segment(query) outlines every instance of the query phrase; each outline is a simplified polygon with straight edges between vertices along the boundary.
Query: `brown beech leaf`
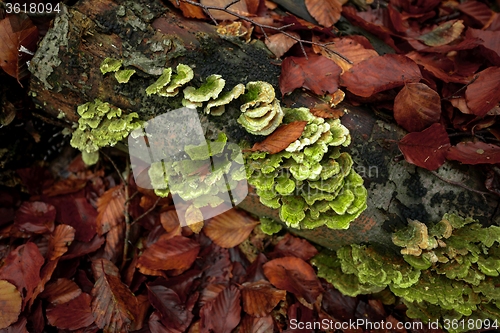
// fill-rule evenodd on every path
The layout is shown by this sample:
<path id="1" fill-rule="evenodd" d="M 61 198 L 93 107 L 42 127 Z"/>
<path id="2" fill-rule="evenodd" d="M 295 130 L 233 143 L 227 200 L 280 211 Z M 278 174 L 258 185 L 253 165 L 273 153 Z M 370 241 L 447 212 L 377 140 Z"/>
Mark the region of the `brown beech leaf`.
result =
<path id="1" fill-rule="evenodd" d="M 313 304 L 321 294 L 323 290 L 314 270 L 310 265 L 300 258 L 292 257 L 284 257 L 269 261 L 263 265 L 264 273 L 270 282 L 277 288 L 286 290 L 294 294 L 298 297 L 302 297 L 309 303 Z"/>
<path id="2" fill-rule="evenodd" d="M 81 293 L 79 296 L 67 302 L 55 306 L 53 305 L 49 305 L 46 310 L 47 319 L 50 324 L 60 329 L 64 329 L 75 330 L 89 326 L 95 321 L 90 307 L 92 298 L 88 293 Z"/>
<path id="3" fill-rule="evenodd" d="M 205 234 L 216 244 L 224 248 L 231 248 L 240 244 L 248 237 L 254 228 L 259 222 L 251 218 L 244 212 L 235 209 L 231 209 L 210 219 L 204 229 Z"/>
<path id="4" fill-rule="evenodd" d="M 231 0 L 199 0 L 200 3 L 207 6 L 214 6 L 223 8 L 229 4 L 233 3 L 228 9 L 238 14 L 245 16 L 249 16 L 248 9 L 245 1 L 241 1 L 235 2 Z M 212 16 L 213 17 L 218 20 L 229 20 L 234 21 L 238 18 L 223 11 L 211 9 L 209 11 Z"/>
<path id="5" fill-rule="evenodd" d="M 149 301 L 160 314 L 161 321 L 166 328 L 170 330 L 175 330 L 183 333 L 190 325 L 193 318 L 191 310 L 186 307 L 181 300 L 178 294 L 173 290 L 161 285 L 152 285 L 154 286 L 147 285 Z"/>
<path id="6" fill-rule="evenodd" d="M 107 332 L 111 333 L 128 332 L 130 326 L 135 319 L 138 308 L 138 303 L 136 298 L 125 284 L 124 285 L 118 276 L 112 275 L 106 273 L 106 267 L 101 267 L 101 272 L 93 275 L 99 276 L 96 281 L 94 287 L 91 292 L 92 298 L 91 309 L 97 326 Z M 102 263 L 104 261 L 97 261 Z"/>
<path id="7" fill-rule="evenodd" d="M 305 0 L 305 4 L 308 11 L 315 20 L 321 25 L 325 27 L 330 27 L 337 22 L 340 18 L 342 10 L 342 3 L 338 0 Z"/>
<path id="8" fill-rule="evenodd" d="M 6 280 L 16 285 L 18 289 L 24 295 L 24 305 L 31 299 L 34 290 L 40 282 L 40 270 L 44 262 L 44 260 L 37 246 L 31 242 L 26 243 L 26 244 L 18 246 L 15 250 L 11 251 L 5 259 L 4 264 L 0 269 L 0 279 Z"/>
<path id="9" fill-rule="evenodd" d="M 429 46 L 440 46 L 448 44 L 455 40 L 461 35 L 464 28 L 465 27 L 462 20 L 452 20 L 441 24 L 433 30 L 417 38 L 419 40 Z"/>
<path id="10" fill-rule="evenodd" d="M 38 30 L 27 15 L 22 14 L 20 15 L 10 15 L 0 21 L 0 39 L 2 42 L 0 45 L 0 66 L 6 73 L 19 80 L 28 74 L 27 69 L 25 65 L 27 60 L 32 57 L 28 53 L 19 51 L 23 47 L 30 52 L 34 52 L 36 47 L 36 43 L 38 39 Z"/>
<path id="11" fill-rule="evenodd" d="M 283 34 L 278 33 L 271 36 L 264 41 L 269 50 L 271 50 L 277 58 L 281 58 L 290 48 L 298 42 L 297 40 Z M 290 34 L 299 39 L 299 34 L 291 32 Z"/>
<path id="12" fill-rule="evenodd" d="M 35 201 L 33 202 L 23 202 L 16 212 L 15 220 L 15 225 L 21 230 L 36 233 L 43 233 L 52 232 L 54 229 L 54 223 L 56 216 L 56 210 L 54 206 L 43 202 Z"/>
<path id="13" fill-rule="evenodd" d="M 407 162 L 429 170 L 435 170 L 441 166 L 444 163 L 446 154 L 450 146 L 450 141 L 447 133 L 444 127 L 439 123 L 435 123 L 428 128 L 420 132 L 408 133 L 398 144 L 399 148 L 403 154 Z"/>
<path id="14" fill-rule="evenodd" d="M 421 77 L 421 73 L 419 67 L 414 61 L 403 55 L 387 54 L 383 56 L 374 57 L 361 62 L 354 66 L 348 71 L 342 74 L 340 78 L 341 85 L 345 86 L 350 91 L 354 94 L 363 97 L 369 97 L 376 93 L 403 85 L 407 83 L 420 81 Z"/>
<path id="15" fill-rule="evenodd" d="M 479 142 L 461 142 L 454 146 L 450 148 L 446 156 L 447 159 L 459 161 L 465 164 L 469 164 L 473 165 L 478 164 L 495 164 L 500 163 L 500 148 L 499 146 L 478 141 Z"/>
<path id="16" fill-rule="evenodd" d="M 97 212 L 95 208 L 88 202 L 86 198 L 74 198 L 70 196 L 58 196 L 54 197 L 48 198 L 48 202 L 55 206 L 57 211 L 56 221 L 74 227 L 76 231 L 75 238 L 77 241 L 88 242 L 92 240 L 96 234 L 96 222 Z"/>
<path id="17" fill-rule="evenodd" d="M 430 125 L 439 121 L 441 113 L 441 101 L 438 93 L 423 83 L 408 83 L 403 87 L 394 100 L 394 116 L 397 123 L 409 132 L 422 131 Z"/>
<path id="18" fill-rule="evenodd" d="M 60 278 L 46 285 L 44 291 L 40 295 L 41 298 L 46 298 L 53 306 L 60 304 L 68 302 L 73 299 L 79 296 L 82 292 L 79 286 L 73 281 L 66 278 Z"/>
<path id="19" fill-rule="evenodd" d="M 43 194 L 50 197 L 53 196 L 61 195 L 78 192 L 85 187 L 88 181 L 87 179 L 71 178 L 66 178 L 68 179 L 61 180 L 52 185 L 50 188 L 43 190 Z"/>
<path id="20" fill-rule="evenodd" d="M 303 57 L 288 57 L 283 60 L 281 67 L 282 67 L 279 82 L 280 90 L 283 96 L 297 88 L 303 87 L 318 95 L 322 95 L 326 93 L 334 93 L 338 88 L 338 77 L 341 72 L 341 68 L 331 60 L 325 57 L 316 55 L 309 55 L 307 59 Z"/>
<path id="21" fill-rule="evenodd" d="M 255 143 L 251 150 L 252 151 L 264 151 L 273 154 L 280 152 L 289 146 L 293 142 L 297 140 L 302 134 L 305 127 L 308 121 L 296 121 L 288 124 L 283 125 L 279 126 L 276 130 L 263 141 L 259 143 Z"/>
<path id="22" fill-rule="evenodd" d="M 275 289 L 270 283 L 264 280 L 263 280 L 251 283 L 244 283 L 241 288 L 244 311 L 250 315 L 256 317 L 264 317 L 270 314 L 279 302 L 286 300 L 286 291 L 284 290 Z"/>
<path id="23" fill-rule="evenodd" d="M 4 280 L 0 280 L 0 330 L 9 326 L 17 320 L 21 311 L 22 301 L 21 293 L 17 290 L 16 286 L 9 282 Z"/>
<path id="24" fill-rule="evenodd" d="M 203 19 L 207 18 L 202 8 L 191 4 L 186 3 L 182 1 L 172 0 L 170 0 L 171 3 L 182 11 L 183 16 L 187 18 Z M 179 4 L 179 6 L 176 5 Z"/>
<path id="25" fill-rule="evenodd" d="M 268 256 L 272 258 L 279 257 L 297 257 L 307 261 L 314 256 L 318 254 L 317 249 L 306 240 L 304 239 L 293 236 L 291 234 L 287 233 L 275 246 L 273 250 Z"/>
<path id="26" fill-rule="evenodd" d="M 490 67 L 477 74 L 479 75 L 477 79 L 467 87 L 465 94 L 467 105 L 473 114 L 481 117 L 484 116 L 500 102 L 500 67 Z"/>
<path id="27" fill-rule="evenodd" d="M 200 310 L 200 332 L 208 332 L 211 330 L 218 333 L 231 333 L 234 328 L 239 324 L 241 316 L 240 293 L 239 289 L 233 285 L 231 285 L 218 294 L 216 298 L 213 300 L 204 304 L 204 305 Z"/>
<path id="28" fill-rule="evenodd" d="M 378 53 L 372 49 L 368 49 L 354 39 L 346 37 L 334 38 L 330 41 L 334 43 L 325 47 L 320 47 L 316 45 L 313 45 L 313 50 L 317 53 L 319 53 L 335 62 L 342 70 L 344 72 L 348 70 L 354 65 L 370 58 L 378 57 Z M 331 51 L 335 51 L 350 60 L 352 64 L 348 62 Z"/>
<path id="29" fill-rule="evenodd" d="M 500 66 L 500 31 L 488 31 L 476 29 L 468 28 L 466 35 L 467 36 L 480 39 L 478 43 L 479 43 L 482 54 L 496 66 Z"/>
<path id="30" fill-rule="evenodd" d="M 67 252 L 69 246 L 74 239 L 75 235 L 75 229 L 69 225 L 61 224 L 56 227 L 56 228 L 52 234 L 49 241 L 49 250 L 47 256 L 47 260 L 54 260 L 60 257 Z"/>
<path id="31" fill-rule="evenodd" d="M 108 190 L 98 199 L 97 204 L 98 215 L 96 219 L 97 231 L 99 235 L 102 235 L 110 230 L 114 226 L 118 224 L 123 220 L 124 216 L 124 203 L 125 205 L 124 189 L 123 185 L 118 185 Z"/>
<path id="32" fill-rule="evenodd" d="M 456 8 L 463 13 L 471 17 L 477 21 L 484 26 L 488 24 L 494 12 L 490 9 L 488 5 L 485 4 L 478 1 L 467 1 L 458 5 Z"/>
<path id="33" fill-rule="evenodd" d="M 320 104 L 316 104 L 312 109 L 311 107 L 310 111 L 314 116 L 323 118 L 328 119 L 337 119 L 344 115 L 345 114 L 343 110 L 339 109 L 333 109 L 326 103 L 322 103 Z M 341 90 L 336 90 L 339 91 Z"/>
<path id="34" fill-rule="evenodd" d="M 141 272 L 149 270 L 173 270 L 184 271 L 188 269 L 195 260 L 200 249 L 200 244 L 194 240 L 182 236 L 178 236 L 168 239 L 162 236 L 158 240 L 158 241 L 144 251 L 138 261 L 137 266 Z"/>
<path id="35" fill-rule="evenodd" d="M 269 315 L 264 317 L 256 318 L 249 315 L 245 315 L 242 320 L 240 326 L 240 333 L 267 333 L 274 332 L 274 322 L 272 316 Z"/>

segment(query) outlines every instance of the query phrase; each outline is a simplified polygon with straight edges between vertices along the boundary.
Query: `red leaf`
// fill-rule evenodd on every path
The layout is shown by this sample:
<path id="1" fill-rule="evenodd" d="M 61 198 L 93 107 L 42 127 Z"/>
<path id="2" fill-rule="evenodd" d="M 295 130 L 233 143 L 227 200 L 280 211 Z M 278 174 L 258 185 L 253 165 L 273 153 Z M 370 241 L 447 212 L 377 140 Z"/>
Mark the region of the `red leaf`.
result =
<path id="1" fill-rule="evenodd" d="M 56 207 L 57 213 L 56 219 L 58 222 L 72 226 L 76 231 L 75 238 L 77 241 L 88 242 L 92 240 L 96 234 L 96 220 L 97 212 L 94 207 L 88 203 L 87 199 L 82 197 L 76 198 L 69 196 L 57 196 L 46 199 L 46 200 Z"/>
<path id="2" fill-rule="evenodd" d="M 462 3 L 457 6 L 457 9 L 463 13 L 473 18 L 482 24 L 484 27 L 489 21 L 494 12 L 485 4 L 477 1 L 467 1 Z"/>
<path id="3" fill-rule="evenodd" d="M 396 122 L 406 130 L 410 132 L 422 131 L 430 125 L 439 121 L 441 113 L 441 103 L 439 94 L 428 86 L 422 83 L 409 83 L 403 87 L 394 100 L 394 115 Z"/>
<path id="4" fill-rule="evenodd" d="M 471 84 L 467 88 L 465 94 L 467 105 L 473 114 L 481 117 L 484 116 L 500 102 L 500 96 L 499 92 L 500 88 L 500 67 L 489 67 L 478 74 L 478 78 Z"/>
<path id="5" fill-rule="evenodd" d="M 44 290 L 40 295 L 40 297 L 45 298 L 54 306 L 60 304 L 68 302 L 73 299 L 79 296 L 82 292 L 81 290 L 75 282 L 66 278 L 60 278 L 55 281 L 47 284 Z"/>
<path id="6" fill-rule="evenodd" d="M 296 121 L 288 124 L 283 125 L 279 126 L 276 130 L 263 141 L 259 143 L 255 143 L 251 150 L 252 151 L 263 151 L 272 154 L 278 153 L 286 148 L 293 142 L 297 140 L 302 134 L 304 129 L 307 124 L 307 121 Z"/>
<path id="7" fill-rule="evenodd" d="M 245 213 L 241 211 L 233 209 L 231 209 L 210 219 L 207 224 L 203 229 L 206 235 L 216 244 L 224 248 L 231 248 L 238 245 L 247 239 L 247 238 L 254 228 L 259 222 L 256 220 L 251 218 Z"/>
<path id="8" fill-rule="evenodd" d="M 482 52 L 485 57 L 495 65 L 500 66 L 500 31 L 487 31 L 469 28 L 467 31 L 466 35 L 471 37 L 480 38 L 481 40 L 479 43 Z"/>
<path id="9" fill-rule="evenodd" d="M 81 293 L 79 296 L 67 302 L 55 306 L 53 305 L 49 305 L 46 310 L 47 319 L 50 325 L 58 327 L 60 329 L 64 329 L 75 330 L 89 326 L 94 322 L 94 318 L 92 314 L 90 306 L 92 298 L 88 293 Z"/>
<path id="10" fill-rule="evenodd" d="M 196 258 L 200 249 L 200 244 L 191 239 L 181 236 L 176 236 L 170 239 L 166 239 L 165 237 L 160 237 L 158 241 L 144 251 L 138 261 L 137 266 L 141 272 L 148 274 L 150 270 L 156 271 L 159 270 L 174 270 L 185 271 L 190 267 Z"/>
<path id="11" fill-rule="evenodd" d="M 270 283 L 264 280 L 251 283 L 244 283 L 241 288 L 244 311 L 250 315 L 256 317 L 264 317 L 270 314 L 279 302 L 286 300 L 286 291 L 273 288 Z"/>
<path id="12" fill-rule="evenodd" d="M 287 233 L 275 246 L 273 252 L 268 255 L 272 258 L 279 257 L 287 257 L 287 256 L 300 258 L 306 261 L 310 259 L 318 253 L 317 249 L 307 241 L 307 240 L 292 236 L 291 234 Z"/>
<path id="13" fill-rule="evenodd" d="M 53 196 L 66 194 L 73 193 L 77 192 L 85 187 L 88 181 L 87 179 L 67 178 L 68 179 L 61 180 L 52 185 L 51 187 L 44 190 L 42 194 L 49 196 L 49 197 Z"/>
<path id="14" fill-rule="evenodd" d="M 124 185 L 118 185 L 106 191 L 98 200 L 97 205 L 98 215 L 96 219 L 97 231 L 100 236 L 107 232 L 113 227 L 119 224 L 123 220 L 124 216 L 124 206 L 125 202 L 124 191 Z"/>
<path id="15" fill-rule="evenodd" d="M 342 3 L 338 0 L 305 0 L 305 4 L 308 11 L 315 20 L 321 25 L 326 27 L 330 27 L 337 22 L 340 18 L 342 10 Z"/>
<path id="16" fill-rule="evenodd" d="M 294 45 L 299 41 L 283 34 L 278 33 L 271 36 L 264 41 L 269 50 L 271 50 L 277 58 L 281 57 Z M 292 32 L 290 34 L 297 38 L 299 38 L 298 34 Z"/>
<path id="17" fill-rule="evenodd" d="M 184 17 L 189 18 L 204 19 L 207 17 L 206 16 L 202 8 L 199 7 L 191 4 L 186 3 L 182 1 L 170 0 L 171 3 L 182 11 Z"/>
<path id="18" fill-rule="evenodd" d="M 459 161 L 465 164 L 495 164 L 500 163 L 500 147 L 498 146 L 478 141 L 479 142 L 461 142 L 454 146 L 450 148 L 446 156 L 447 159 Z"/>
<path id="19" fill-rule="evenodd" d="M 74 239 L 75 235 L 75 229 L 68 225 L 61 224 L 57 226 L 50 238 L 49 243 L 49 250 L 47 256 L 47 260 L 54 260 L 59 258 L 67 252 L 69 246 Z"/>
<path id="20" fill-rule="evenodd" d="M 15 220 L 15 225 L 21 230 L 36 233 L 41 233 L 52 232 L 54 229 L 54 223 L 56 216 L 56 211 L 55 207 L 47 203 L 35 201 L 36 202 L 23 202 L 16 213 Z"/>
<path id="21" fill-rule="evenodd" d="M 39 251 L 38 247 L 31 241 L 12 250 L 5 259 L 4 265 L 0 270 L 0 280 L 3 279 L 15 284 L 20 292 L 25 295 L 24 304 L 25 304 L 31 299 L 34 290 L 40 282 L 40 270 L 44 262 L 43 258 Z"/>
<path id="22" fill-rule="evenodd" d="M 282 63 L 282 69 L 279 81 L 280 89 L 283 96 L 287 93 L 293 91 L 294 89 L 303 87 L 318 95 L 322 95 L 326 93 L 334 93 L 338 88 L 338 77 L 342 69 L 331 60 L 323 56 L 309 55 L 308 59 L 301 57 L 287 57 Z"/>
<path id="23" fill-rule="evenodd" d="M 218 294 L 218 296 L 213 300 L 206 303 L 200 310 L 200 333 L 207 333 L 211 330 L 218 333 L 230 333 L 237 326 L 240 321 L 241 312 L 240 297 L 240 291 L 235 286 L 231 285 Z"/>
<path id="24" fill-rule="evenodd" d="M 354 66 L 348 71 L 341 75 L 340 80 L 341 84 L 354 94 L 363 97 L 369 97 L 376 93 L 403 85 L 407 83 L 420 81 L 421 77 L 420 69 L 414 61 L 403 55 L 386 54 L 386 55 L 365 60 Z"/>
<path id="25" fill-rule="evenodd" d="M 302 259 L 294 257 L 284 257 L 269 261 L 263 265 L 264 273 L 271 283 L 277 288 L 286 290 L 304 299 L 309 303 L 314 303 L 320 295 L 323 290 L 313 268 Z"/>
<path id="26" fill-rule="evenodd" d="M 0 21 L 0 39 L 2 42 L 0 45 L 0 66 L 5 72 L 18 80 L 18 81 L 28 74 L 27 69 L 25 65 L 27 60 L 32 56 L 25 52 L 18 51 L 23 47 L 30 52 L 34 52 L 38 38 L 38 29 L 33 24 L 27 15 L 10 15 Z"/>
<path id="27" fill-rule="evenodd" d="M 258 318 L 253 317 L 249 315 L 245 315 L 240 325 L 240 332 L 249 333 L 263 333 L 274 332 L 274 322 L 272 316 L 269 316 Z"/>
<path id="28" fill-rule="evenodd" d="M 161 315 L 161 321 L 166 328 L 170 330 L 176 330 L 182 332 L 186 330 L 190 326 L 193 316 L 191 309 L 188 309 L 182 302 L 178 294 L 173 290 L 161 285 L 156 285 L 154 286 L 147 286 L 149 300 L 153 306 Z"/>
<path id="29" fill-rule="evenodd" d="M 406 161 L 429 170 L 435 170 L 441 166 L 444 162 L 447 151 L 450 146 L 450 143 L 448 135 L 444 127 L 438 123 L 433 124 L 433 125 L 421 132 L 416 132 L 408 134 L 398 143 L 399 148 L 402 152 Z"/>

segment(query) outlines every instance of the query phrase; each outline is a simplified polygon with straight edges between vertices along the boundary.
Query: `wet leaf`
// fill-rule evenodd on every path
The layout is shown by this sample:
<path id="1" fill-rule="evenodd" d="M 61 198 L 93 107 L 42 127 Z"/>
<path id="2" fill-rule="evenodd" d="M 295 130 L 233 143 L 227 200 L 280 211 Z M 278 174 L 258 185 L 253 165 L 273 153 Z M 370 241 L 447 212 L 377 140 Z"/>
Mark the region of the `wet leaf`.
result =
<path id="1" fill-rule="evenodd" d="M 283 96 L 297 88 L 305 88 L 318 95 L 322 95 L 326 93 L 332 93 L 336 91 L 338 87 L 338 77 L 342 69 L 331 60 L 323 56 L 309 55 L 307 59 L 303 57 L 286 57 L 282 63 L 281 74 L 279 80 L 280 90 Z"/>
<path id="2" fill-rule="evenodd" d="M 5 72 L 19 81 L 29 73 L 25 65 L 27 60 L 32 56 L 25 52 L 18 51 L 23 47 L 30 52 L 34 52 L 36 47 L 36 43 L 38 39 L 38 30 L 27 15 L 11 15 L 0 21 L 0 39 L 2 42 L 0 45 L 0 66 Z"/>
<path id="3" fill-rule="evenodd" d="M 416 38 L 429 46 L 440 46 L 448 44 L 456 40 L 461 34 L 465 26 L 464 25 L 462 20 L 456 20 L 443 23 L 436 28 L 430 32 Z"/>
<path id="4" fill-rule="evenodd" d="M 230 333 L 237 326 L 240 321 L 241 312 L 240 297 L 240 291 L 233 285 L 226 288 L 221 292 L 217 296 L 214 300 L 206 303 L 200 310 L 200 332 L 209 332 L 211 329 L 213 332 L 224 333 Z"/>
<path id="5" fill-rule="evenodd" d="M 54 206 L 43 202 L 36 201 L 32 202 L 23 202 L 16 213 L 15 220 L 15 225 L 19 227 L 20 230 L 36 233 L 43 233 L 52 232 L 54 229 L 54 223 L 56 215 L 56 210 Z"/>
<path id="6" fill-rule="evenodd" d="M 92 298 L 88 293 L 81 293 L 79 296 L 67 302 L 55 306 L 50 304 L 47 308 L 46 313 L 48 321 L 51 325 L 61 329 L 77 330 L 78 329 L 90 326 L 95 321 L 90 307 Z"/>
<path id="7" fill-rule="evenodd" d="M 40 270 L 44 262 L 44 260 L 37 247 L 34 243 L 29 242 L 23 245 L 19 246 L 15 250 L 11 251 L 5 259 L 4 264 L 0 269 L 0 279 L 8 281 L 16 285 L 18 289 L 24 295 L 24 305 L 31 299 L 34 290 L 40 282 Z"/>
<path id="8" fill-rule="evenodd" d="M 500 67 L 490 67 L 477 74 L 479 75 L 477 79 L 467 87 L 465 94 L 467 105 L 473 114 L 481 117 L 484 116 L 500 102 L 500 94 L 498 93 L 500 90 Z"/>
<path id="9" fill-rule="evenodd" d="M 406 130 L 410 132 L 422 131 L 430 125 L 439 121 L 441 113 L 441 101 L 438 93 L 423 83 L 409 83 L 403 87 L 394 100 L 394 115 L 396 122 Z"/>
<path id="10" fill-rule="evenodd" d="M 259 222 L 256 220 L 251 218 L 244 212 L 235 209 L 231 209 L 210 219 L 204 229 L 205 234 L 216 244 L 224 248 L 231 248 L 240 244 L 247 238 L 254 228 Z"/>
<path id="11" fill-rule="evenodd" d="M 310 259 L 318 253 L 317 249 L 306 240 L 304 239 L 293 236 L 288 233 L 275 245 L 273 252 L 268 255 L 272 258 L 279 257 L 287 257 L 287 256 L 300 258 L 306 261 Z"/>
<path id="12" fill-rule="evenodd" d="M 465 164 L 493 164 L 500 163 L 500 147 L 496 145 L 484 143 L 485 142 L 476 141 L 478 142 L 461 142 L 454 146 L 450 148 L 446 156 L 447 159 L 459 161 Z"/>
<path id="13" fill-rule="evenodd" d="M 283 34 L 278 33 L 271 36 L 264 41 L 266 45 L 274 54 L 278 58 L 282 57 L 290 48 L 298 42 L 297 40 Z M 300 38 L 298 34 L 292 32 L 290 34 L 297 38 Z"/>
<path id="14" fill-rule="evenodd" d="M 376 93 L 403 85 L 406 83 L 416 82 L 420 81 L 421 77 L 420 69 L 414 61 L 403 55 L 387 54 L 386 55 L 365 60 L 354 66 L 348 71 L 341 75 L 340 80 L 341 84 L 354 94 L 363 97 L 369 97 Z"/>
<path id="15" fill-rule="evenodd" d="M 289 146 L 293 142 L 297 140 L 302 134 L 304 129 L 307 124 L 307 121 L 296 121 L 291 123 L 279 126 L 271 135 L 267 136 L 265 140 L 259 143 L 255 143 L 251 150 L 252 151 L 264 151 L 273 154 L 277 153 L 283 150 Z"/>
<path id="16" fill-rule="evenodd" d="M 107 333 L 116 333 L 128 331 L 128 329 L 134 320 L 138 307 L 138 303 L 136 298 L 125 284 L 123 284 L 118 276 L 107 274 L 106 270 L 115 270 L 112 268 L 107 269 L 103 266 L 100 272 L 98 271 L 94 274 L 96 278 L 96 282 L 91 292 L 92 298 L 91 309 L 97 326 L 102 329 Z M 109 261 L 107 265 L 112 265 Z"/>
<path id="17" fill-rule="evenodd" d="M 97 205 L 98 215 L 96 219 L 97 231 L 99 235 L 102 235 L 110 230 L 114 226 L 122 222 L 124 215 L 124 203 L 125 205 L 124 189 L 123 185 L 118 185 L 106 191 L 98 200 Z"/>
<path id="18" fill-rule="evenodd" d="M 446 154 L 450 146 L 450 143 L 448 135 L 443 125 L 436 123 L 423 131 L 410 133 L 405 136 L 398 144 L 399 148 L 403 154 L 406 161 L 429 170 L 435 170 L 441 166 L 444 163 Z"/>
<path id="19" fill-rule="evenodd" d="M 286 300 L 286 291 L 284 290 L 275 289 L 270 283 L 264 280 L 263 280 L 251 283 L 244 283 L 241 288 L 244 311 L 250 315 L 256 317 L 264 317 L 270 314 L 279 302 Z"/>
<path id="20" fill-rule="evenodd" d="M 302 259 L 294 257 L 284 257 L 269 261 L 263 265 L 264 273 L 265 275 L 272 284 L 279 289 L 284 289 L 294 294 L 298 297 L 302 297 L 309 303 L 314 303 L 320 295 L 323 290 L 313 268 Z"/>
<path id="21" fill-rule="evenodd" d="M 200 249 L 200 245 L 194 240 L 181 236 L 176 236 L 170 239 L 165 239 L 165 237 L 160 237 L 158 241 L 144 251 L 140 257 L 137 266 L 140 271 L 153 270 L 174 270 L 184 271 L 188 269 L 195 260 Z"/>
<path id="22" fill-rule="evenodd" d="M 321 25 L 326 27 L 330 27 L 337 22 L 340 18 L 342 10 L 342 3 L 338 0 L 305 0 L 305 4 L 308 11 L 315 20 Z"/>
<path id="23" fill-rule="evenodd" d="M 16 286 L 5 280 L 0 280 L 0 330 L 9 326 L 17 320 L 21 311 L 22 301 L 21 293 L 17 290 Z"/>

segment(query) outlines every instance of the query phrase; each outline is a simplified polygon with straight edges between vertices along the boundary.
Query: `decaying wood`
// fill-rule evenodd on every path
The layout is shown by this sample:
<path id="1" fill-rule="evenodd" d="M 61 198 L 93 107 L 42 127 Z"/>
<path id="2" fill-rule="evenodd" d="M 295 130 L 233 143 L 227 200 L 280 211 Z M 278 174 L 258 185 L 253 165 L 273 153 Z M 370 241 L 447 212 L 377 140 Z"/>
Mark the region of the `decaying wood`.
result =
<path id="1" fill-rule="evenodd" d="M 174 107 L 164 99 L 155 96 L 147 97 L 144 90 L 165 67 L 173 67 L 183 62 L 194 68 L 196 81 L 213 74 L 221 74 L 229 86 L 258 80 L 270 82 L 276 87 L 280 68 L 260 42 L 245 43 L 237 38 L 220 36 L 214 27 L 204 22 L 188 20 L 158 2 L 142 1 L 123 1 L 118 4 L 109 0 L 83 0 L 60 15 L 45 38 L 30 66 L 32 72 L 31 93 L 36 103 L 53 117 L 64 115 L 64 120 L 70 123 L 77 121 L 76 106 L 98 98 L 130 112 L 136 112 L 146 121 Z M 483 192 L 482 177 L 472 167 L 449 163 L 439 169 L 439 178 L 427 171 L 413 166 L 404 161 L 395 143 L 406 133 L 392 123 L 378 118 L 372 110 L 340 104 L 348 112 L 341 120 L 351 131 L 353 141 L 348 150 L 355 160 L 357 172 L 363 176 L 368 190 L 368 209 L 346 230 L 333 230 L 322 228 L 294 232 L 319 244 L 332 248 L 351 243 L 372 242 L 391 244 L 390 233 L 409 218 L 427 222 L 437 222 L 444 213 L 453 212 L 475 217 L 485 224 L 500 223 L 496 197 L 473 192 L 455 184 L 459 183 Z M 200 117 L 209 134 L 223 130 L 233 142 L 245 138 L 254 143 L 256 138 L 246 133 L 236 122 L 239 112 L 238 108 L 230 108 L 221 118 L 208 117 L 200 113 Z M 112 75 L 102 75 L 98 66 L 107 57 L 123 59 L 125 65 L 137 68 L 137 77 L 128 84 L 118 84 Z M 261 205 L 253 191 L 240 206 L 256 215 L 278 218 L 277 212 Z M 319 99 L 298 91 L 282 101 L 289 106 L 313 106 Z"/>

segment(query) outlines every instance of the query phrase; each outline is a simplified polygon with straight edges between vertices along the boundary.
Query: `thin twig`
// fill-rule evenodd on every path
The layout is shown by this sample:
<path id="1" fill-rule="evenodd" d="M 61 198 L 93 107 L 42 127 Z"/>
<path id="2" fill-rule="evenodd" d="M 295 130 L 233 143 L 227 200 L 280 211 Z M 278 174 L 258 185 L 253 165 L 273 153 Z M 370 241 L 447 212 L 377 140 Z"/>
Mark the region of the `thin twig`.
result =
<path id="1" fill-rule="evenodd" d="M 432 174 L 441 180 L 449 184 L 453 185 L 458 186 L 464 189 L 481 195 L 486 202 L 486 198 L 485 195 L 493 195 L 492 193 L 480 191 L 469 187 L 465 185 L 462 183 L 449 180 L 444 178 L 434 171 L 430 171 Z"/>
<path id="2" fill-rule="evenodd" d="M 125 226 L 125 231 L 124 244 L 122 258 L 121 269 L 123 269 L 124 268 L 127 261 L 128 253 L 128 247 L 130 235 L 130 216 L 128 212 L 129 210 L 129 204 L 130 200 L 129 195 L 129 189 L 128 185 L 125 184 L 125 202 L 124 206 Z M 130 166 L 127 159 L 125 174 L 127 178 L 127 180 L 130 174 Z"/>
<path id="3" fill-rule="evenodd" d="M 155 209 L 158 203 L 161 199 L 161 197 L 158 197 L 158 198 L 155 203 L 154 203 L 152 207 L 151 207 L 146 211 L 138 217 L 131 222 L 130 225 L 132 225 L 134 224 L 150 213 L 152 211 Z"/>
<path id="4" fill-rule="evenodd" d="M 117 166 L 111 158 L 111 157 L 107 155 L 107 154 L 102 151 L 99 151 L 99 153 L 100 153 L 106 157 L 111 163 L 113 167 L 117 173 L 125 187 L 128 187 L 128 183 L 125 179 L 120 171 Z"/>
<path id="5" fill-rule="evenodd" d="M 442 100 L 448 100 L 453 99 L 460 98 L 463 96 L 457 95 L 460 93 L 465 89 L 471 84 L 476 81 L 479 76 L 480 75 L 475 75 L 472 80 L 465 85 L 459 89 L 451 96 L 442 98 Z"/>
<path id="6" fill-rule="evenodd" d="M 259 23 L 243 15 L 229 9 L 228 8 L 241 0 L 235 0 L 230 3 L 224 7 L 215 6 L 198 3 L 192 0 L 176 0 L 177 5 L 179 5 L 179 1 L 181 1 L 194 6 L 202 8 L 203 10 L 216 25 L 218 24 L 216 20 L 210 12 L 210 10 L 215 10 L 222 11 L 226 13 L 234 16 L 240 19 L 248 22 L 260 28 L 266 39 L 269 39 L 264 29 L 274 30 L 298 42 L 305 57 L 307 59 L 308 57 L 303 44 L 307 44 L 314 45 L 324 48 L 328 51 L 336 55 L 350 64 L 353 64 L 349 59 L 338 52 L 333 50 L 326 47 L 334 43 L 320 43 L 312 41 L 305 40 L 295 36 L 283 30 L 293 25 L 294 24 L 290 24 L 280 27 L 276 27 L 264 24 Z"/>

